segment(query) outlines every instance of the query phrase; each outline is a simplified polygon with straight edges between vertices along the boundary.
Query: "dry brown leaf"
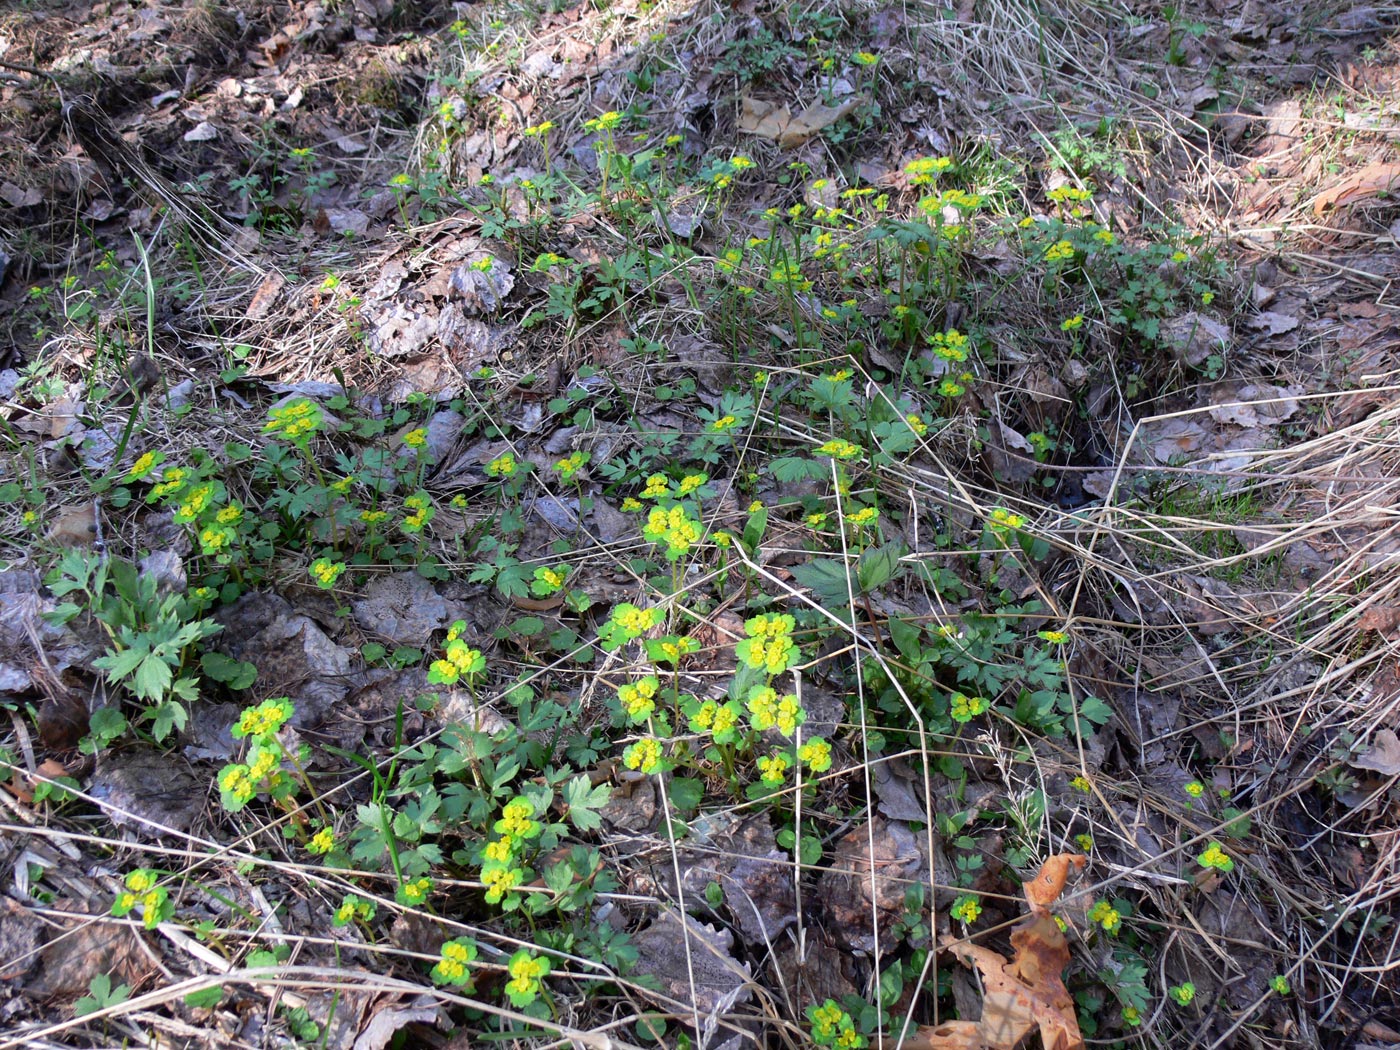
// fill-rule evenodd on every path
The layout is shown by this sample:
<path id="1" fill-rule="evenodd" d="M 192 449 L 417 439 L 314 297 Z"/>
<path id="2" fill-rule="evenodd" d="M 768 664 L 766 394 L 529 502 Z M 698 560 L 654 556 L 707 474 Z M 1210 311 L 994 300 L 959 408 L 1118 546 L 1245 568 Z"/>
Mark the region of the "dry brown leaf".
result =
<path id="1" fill-rule="evenodd" d="M 993 950 L 962 940 L 944 938 L 943 943 L 963 963 L 980 971 L 984 990 L 982 1014 L 978 1021 L 960 1020 L 920 1029 L 905 1045 L 912 1050 L 1014 1050 L 1027 1035 L 1038 1028 L 1045 1050 L 1081 1050 L 1084 1046 L 1073 1001 L 1060 976 L 1071 959 L 1066 939 L 1048 909 L 1062 892 L 1071 869 L 1082 870 L 1087 858 L 1076 854 L 1063 854 L 1048 858 L 1035 878 L 1022 885 L 1032 914 L 1010 934 L 1014 955 L 1011 962 Z"/>
<path id="2" fill-rule="evenodd" d="M 1319 218 L 1328 208 L 1345 206 L 1382 193 L 1393 193 L 1400 185 L 1400 164 L 1373 162 L 1320 192 L 1314 202 L 1313 211 Z"/>
<path id="3" fill-rule="evenodd" d="M 836 107 L 813 102 L 794 117 L 787 106 L 780 106 L 745 96 L 742 100 L 742 109 L 739 121 L 739 131 L 775 140 L 784 149 L 794 148 L 804 143 L 825 128 L 835 123 L 853 111 L 859 103 L 858 98 L 849 98 Z"/>
<path id="4" fill-rule="evenodd" d="M 1023 884 L 1023 891 L 1033 912 L 1039 914 L 1056 901 L 1062 893 L 1071 869 L 1082 871 L 1088 859 L 1082 854 L 1060 854 L 1051 857 L 1045 861 L 1035 878 Z"/>
<path id="5" fill-rule="evenodd" d="M 1350 764 L 1358 768 L 1376 772 L 1386 776 L 1400 776 L 1400 739 L 1395 732 L 1389 729 L 1380 729 L 1372 737 L 1367 751 L 1350 759 Z"/>

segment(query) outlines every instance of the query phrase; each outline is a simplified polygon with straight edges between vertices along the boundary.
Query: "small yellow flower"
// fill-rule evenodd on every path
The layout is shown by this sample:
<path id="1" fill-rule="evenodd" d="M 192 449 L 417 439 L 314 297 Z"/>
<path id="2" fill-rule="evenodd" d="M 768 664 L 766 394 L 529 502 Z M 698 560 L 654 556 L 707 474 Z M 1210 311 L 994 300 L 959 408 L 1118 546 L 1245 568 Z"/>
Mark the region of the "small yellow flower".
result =
<path id="1" fill-rule="evenodd" d="M 508 838 L 502 838 L 488 842 L 482 851 L 483 863 L 489 865 L 509 865 L 514 855 L 514 848 L 512 840 Z"/>
<path id="2" fill-rule="evenodd" d="M 1077 330 L 1083 326 L 1085 320 L 1083 314 L 1077 314 L 1072 317 L 1066 318 L 1061 324 L 1061 331 L 1068 332 Z"/>
<path id="3" fill-rule="evenodd" d="M 316 581 L 319 587 L 323 589 L 329 589 L 334 586 L 347 567 L 344 562 L 335 562 L 328 558 L 323 557 L 314 560 L 309 568 L 309 573 Z"/>
<path id="4" fill-rule="evenodd" d="M 660 769 L 662 758 L 662 750 L 660 741 L 653 738 L 645 738 L 627 747 L 624 751 L 623 758 L 626 768 L 636 770 L 648 775 L 655 773 Z"/>
<path id="5" fill-rule="evenodd" d="M 821 738 L 814 738 L 803 743 L 798 753 L 799 759 L 806 764 L 813 773 L 820 774 L 830 769 L 832 764 L 832 750 L 829 742 Z"/>
<path id="6" fill-rule="evenodd" d="M 511 453 L 507 452 L 487 463 L 485 470 L 486 474 L 491 477 L 510 477 L 516 472 L 517 464 L 515 458 Z"/>
<path id="7" fill-rule="evenodd" d="M 1091 792 L 1092 788 L 1091 782 L 1084 775 L 1076 775 L 1070 782 L 1070 786 L 1076 790 L 1086 794 Z"/>
<path id="8" fill-rule="evenodd" d="M 328 854 L 334 846 L 335 837 L 332 827 L 323 827 L 307 842 L 307 848 L 309 852 L 320 855 Z"/>
<path id="9" fill-rule="evenodd" d="M 1025 519 L 1021 515 L 1011 512 L 1005 508 L 998 507 L 993 510 L 990 517 L 991 524 L 995 528 L 1018 529 L 1025 525 Z"/>
<path id="10" fill-rule="evenodd" d="M 783 783 L 786 773 L 790 766 L 790 759 L 785 753 L 777 752 L 767 756 L 761 756 L 756 760 L 761 782 L 769 786 L 777 786 Z"/>
<path id="11" fill-rule="evenodd" d="M 133 464 L 126 476 L 128 480 L 144 480 L 159 462 L 157 454 L 151 451 L 146 451 Z"/>
<path id="12" fill-rule="evenodd" d="M 814 451 L 818 454 L 842 460 L 854 459 L 862 454 L 861 447 L 845 439 L 834 438 L 818 446 Z"/>
<path id="13" fill-rule="evenodd" d="M 426 445 L 427 437 L 427 432 L 425 428 L 416 428 L 405 433 L 402 437 L 402 441 L 404 445 L 415 450 L 422 448 Z"/>
<path id="14" fill-rule="evenodd" d="M 950 910 L 951 916 L 961 922 L 968 924 L 975 922 L 983 910 L 978 900 L 969 894 L 959 897 Z"/>

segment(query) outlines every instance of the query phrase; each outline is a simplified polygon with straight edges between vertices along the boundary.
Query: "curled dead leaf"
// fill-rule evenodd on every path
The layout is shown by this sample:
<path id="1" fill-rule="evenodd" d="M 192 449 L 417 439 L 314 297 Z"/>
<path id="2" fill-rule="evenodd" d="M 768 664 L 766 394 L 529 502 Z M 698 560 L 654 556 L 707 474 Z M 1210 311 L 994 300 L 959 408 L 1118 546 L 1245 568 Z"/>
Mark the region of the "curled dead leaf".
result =
<path id="1" fill-rule="evenodd" d="M 1038 913 L 1045 910 L 1058 899 L 1064 888 L 1071 868 L 1077 871 L 1083 870 L 1088 859 L 1082 854 L 1058 854 L 1047 859 L 1034 879 L 1023 883 L 1023 890 L 1032 911 Z"/>
<path id="2" fill-rule="evenodd" d="M 850 114 L 861 101 L 857 98 L 848 98 L 837 106 L 829 106 L 819 102 L 810 104 L 794 117 L 788 107 L 766 102 L 746 96 L 742 99 L 742 109 L 738 125 L 740 131 L 774 140 L 784 149 L 794 148 L 804 143 L 822 130 Z"/>
<path id="3" fill-rule="evenodd" d="M 1022 884 L 1032 914 L 1010 934 L 1014 955 L 1010 961 L 994 950 L 966 941 L 945 937 L 941 943 L 962 962 L 980 973 L 984 990 L 982 1013 L 978 1021 L 960 1020 L 919 1029 L 904 1045 L 911 1050 L 1015 1050 L 1032 1031 L 1039 1030 L 1045 1050 L 1082 1050 L 1085 1044 L 1078 1025 L 1074 1002 L 1061 977 L 1071 958 L 1066 938 L 1048 909 L 1061 895 L 1071 870 L 1083 869 L 1087 859 L 1081 854 L 1063 854 L 1048 858 L 1035 878 Z"/>

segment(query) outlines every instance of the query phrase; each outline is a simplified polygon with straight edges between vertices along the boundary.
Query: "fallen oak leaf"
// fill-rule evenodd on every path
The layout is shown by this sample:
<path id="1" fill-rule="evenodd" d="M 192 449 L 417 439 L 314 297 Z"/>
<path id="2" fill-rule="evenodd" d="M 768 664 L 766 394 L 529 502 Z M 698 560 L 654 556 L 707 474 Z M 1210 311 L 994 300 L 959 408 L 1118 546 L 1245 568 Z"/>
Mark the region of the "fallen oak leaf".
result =
<path id="1" fill-rule="evenodd" d="M 1029 1033 L 1038 1027 L 1045 1050 L 1082 1050 L 1085 1044 L 1078 1025 L 1074 1002 L 1063 982 L 1062 973 L 1070 961 L 1068 943 L 1048 909 L 1063 891 L 1071 869 L 1083 869 L 1087 858 L 1076 854 L 1063 854 L 1048 858 L 1035 878 L 1022 884 L 1032 914 L 1010 934 L 1014 954 L 1011 962 L 994 950 L 947 936 L 940 942 L 962 962 L 980 972 L 984 989 L 983 1009 L 979 1021 L 958 1020 L 931 1027 L 921 1026 L 904 1045 L 909 1050 L 1014 1050 Z"/>
<path id="2" fill-rule="evenodd" d="M 788 149 L 801 145 L 824 129 L 850 114 L 859 105 L 860 99 L 849 98 L 836 107 L 815 101 L 794 116 L 787 106 L 781 106 L 744 96 L 738 126 L 739 131 L 775 140 L 781 148 Z"/>

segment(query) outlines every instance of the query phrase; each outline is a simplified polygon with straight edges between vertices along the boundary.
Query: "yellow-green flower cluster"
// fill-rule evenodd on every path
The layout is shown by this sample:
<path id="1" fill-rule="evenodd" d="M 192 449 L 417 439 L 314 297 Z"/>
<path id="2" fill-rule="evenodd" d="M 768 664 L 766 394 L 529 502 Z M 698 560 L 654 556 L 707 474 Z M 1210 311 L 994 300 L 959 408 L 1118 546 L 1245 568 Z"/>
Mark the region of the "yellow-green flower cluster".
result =
<path id="1" fill-rule="evenodd" d="M 1194 1000 L 1196 991 L 1192 982 L 1183 982 L 1180 986 L 1169 987 L 1168 992 L 1169 996 L 1180 1006 L 1187 1006 Z"/>
<path id="2" fill-rule="evenodd" d="M 648 675 L 636 681 L 622 685 L 617 692 L 619 704 L 628 721 L 635 725 L 645 722 L 655 710 L 655 702 L 660 686 L 659 678 L 655 675 Z"/>
<path id="3" fill-rule="evenodd" d="M 488 462 L 484 469 L 486 474 L 491 477 L 510 477 L 514 475 L 517 469 L 517 462 L 513 454 L 506 452 Z"/>
<path id="4" fill-rule="evenodd" d="M 1073 245 L 1068 239 L 1061 239 L 1050 245 L 1045 251 L 1044 258 L 1046 262 L 1054 263 L 1074 258 L 1075 250 Z"/>
<path id="5" fill-rule="evenodd" d="M 401 882 L 396 891 L 396 899 L 399 903 L 409 907 L 416 907 L 426 902 L 430 895 L 433 887 L 433 881 L 428 875 Z"/>
<path id="6" fill-rule="evenodd" d="M 309 567 L 309 573 L 320 589 L 330 589 L 334 586 L 346 569 L 346 564 L 327 557 L 321 557 L 314 560 Z"/>
<path id="7" fill-rule="evenodd" d="M 982 907 L 976 896 L 970 895 L 962 895 L 957 898 L 950 910 L 950 915 L 961 922 L 968 924 L 975 922 L 982 912 Z"/>
<path id="8" fill-rule="evenodd" d="M 945 156 L 933 158 L 919 158 L 905 165 L 904 171 L 909 177 L 910 184 L 916 186 L 932 183 L 942 173 L 950 169 L 953 165 L 952 159 Z"/>
<path id="9" fill-rule="evenodd" d="M 661 742 L 654 738 L 646 737 L 624 748 L 623 759 L 625 767 L 649 775 L 661 771 L 663 767 L 663 755 Z"/>
<path id="10" fill-rule="evenodd" d="M 1212 840 L 1208 845 L 1205 851 L 1197 856 L 1197 863 L 1205 868 L 1212 869 L 1225 873 L 1232 871 L 1234 866 L 1234 861 L 1224 850 L 1220 843 Z"/>
<path id="11" fill-rule="evenodd" d="M 147 451 L 137 458 L 125 476 L 124 480 L 129 481 L 145 480 L 164 459 L 164 454 L 156 451 Z"/>
<path id="12" fill-rule="evenodd" d="M 950 329 L 946 331 L 932 333 L 926 338 L 935 356 L 952 363 L 963 363 L 968 359 L 969 338 L 957 329 Z"/>
<path id="13" fill-rule="evenodd" d="M 648 541 L 659 545 L 664 543 L 666 560 L 674 561 L 686 554 L 702 539 L 704 529 L 701 523 L 690 517 L 684 506 L 677 504 L 668 509 L 653 507 L 649 514 L 647 522 L 643 529 L 643 535 Z"/>
<path id="14" fill-rule="evenodd" d="M 709 479 L 708 475 L 704 473 L 697 473 L 683 476 L 677 487 L 678 495 L 685 496 L 698 490 L 708 483 Z"/>
<path id="15" fill-rule="evenodd" d="M 155 929 L 158 924 L 170 918 L 174 911 L 173 903 L 169 901 L 167 888 L 158 885 L 158 874 L 150 869 L 135 869 L 126 875 L 124 881 L 125 889 L 115 897 L 110 913 L 114 917 L 124 917 L 139 907 L 143 918 L 143 923 L 147 929 Z"/>
<path id="16" fill-rule="evenodd" d="M 338 928 L 346 926 L 357 919 L 362 922 L 367 922 L 373 919 L 377 910 L 374 902 L 362 899 L 353 894 L 347 894 L 340 905 L 336 909 L 332 918 L 332 925 Z"/>
<path id="17" fill-rule="evenodd" d="M 620 125 L 622 121 L 622 115 L 616 111 L 608 111 L 595 118 L 586 121 L 584 125 L 585 130 L 590 132 L 609 131 Z"/>
<path id="18" fill-rule="evenodd" d="M 324 419 L 320 406 L 308 398 L 302 397 L 293 399 L 269 411 L 269 418 L 263 427 L 263 433 L 282 437 L 295 443 L 302 443 L 322 427 Z"/>
<path id="19" fill-rule="evenodd" d="M 833 1000 L 827 999 L 822 1006 L 808 1006 L 807 1016 L 811 1026 L 812 1041 L 818 1046 L 831 1047 L 835 1050 L 859 1050 L 866 1046 L 866 1038 L 856 1031 L 852 1017 Z"/>
<path id="20" fill-rule="evenodd" d="M 551 966 L 547 958 L 534 956 L 528 949 L 521 949 L 512 956 L 507 965 L 510 980 L 505 985 L 506 992 L 512 1004 L 518 1008 L 526 1007 L 536 999 L 540 990 L 542 979 L 550 972 Z"/>
<path id="21" fill-rule="evenodd" d="M 235 739 L 252 738 L 256 740 L 264 740 L 276 734 L 294 713 L 294 707 L 288 697 L 268 698 L 255 706 L 245 710 L 230 731 Z"/>
<path id="22" fill-rule="evenodd" d="M 430 497 L 426 492 L 420 491 L 405 498 L 404 503 L 405 508 L 408 512 L 400 524 L 401 530 L 409 534 L 416 534 L 421 532 L 425 526 L 435 516 L 435 510 L 432 506 Z"/>
<path id="23" fill-rule="evenodd" d="M 961 723 L 968 723 L 974 718 L 988 710 L 990 704 L 985 698 L 978 696 L 970 697 L 960 692 L 955 692 L 951 695 L 950 706 L 950 714 L 954 721 Z"/>
<path id="24" fill-rule="evenodd" d="M 414 450 L 422 449 L 427 444 L 427 433 L 426 428 L 415 428 L 403 434 L 401 439 L 403 444 L 407 447 Z"/>
<path id="25" fill-rule="evenodd" d="M 850 460 L 859 457 L 863 451 L 861 447 L 845 439 L 839 438 L 834 438 L 820 445 L 814 450 L 817 454 L 831 457 L 840 460 Z"/>
<path id="26" fill-rule="evenodd" d="M 832 748 L 828 741 L 820 737 L 816 737 L 804 742 L 798 750 L 798 757 L 815 775 L 827 772 L 832 767 Z"/>
<path id="27" fill-rule="evenodd" d="M 762 732 L 775 727 L 784 735 L 790 737 L 794 735 L 798 726 L 805 720 L 805 714 L 795 694 L 787 694 L 779 697 L 774 689 L 768 686 L 755 686 L 750 690 L 747 701 L 751 724 L 756 731 Z"/>
<path id="28" fill-rule="evenodd" d="M 563 587 L 571 571 L 569 565 L 558 565 L 553 567 L 542 566 L 535 569 L 530 586 L 531 593 L 537 597 L 542 598 L 555 594 Z"/>
<path id="29" fill-rule="evenodd" d="M 664 610 L 658 607 L 643 609 L 631 603 L 620 603 L 613 608 L 609 619 L 600 630 L 600 641 L 605 651 L 613 651 L 663 622 L 665 618 Z"/>
<path id="30" fill-rule="evenodd" d="M 780 262 L 770 270 L 769 281 L 773 284 L 779 286 L 785 286 L 794 292 L 801 293 L 810 291 L 812 287 L 812 281 L 806 278 L 802 273 L 799 266 L 785 262 Z"/>
<path id="31" fill-rule="evenodd" d="M 1022 516 L 1002 507 L 996 507 L 990 514 L 989 524 L 994 531 L 1021 529 L 1026 523 L 1026 519 Z"/>
<path id="32" fill-rule="evenodd" d="M 670 490 L 670 481 L 664 474 L 657 473 L 649 476 L 641 493 L 641 498 L 657 499 L 667 495 Z"/>
<path id="33" fill-rule="evenodd" d="M 760 780 L 765 786 L 776 787 L 782 784 L 791 765 L 791 756 L 786 752 L 779 751 L 765 756 L 760 756 L 756 762 Z"/>
<path id="34" fill-rule="evenodd" d="M 732 744 L 738 739 L 741 714 L 741 710 L 737 702 L 732 700 L 722 704 L 713 699 L 708 699 L 702 702 L 692 696 L 683 706 L 682 710 L 687 717 L 690 730 L 695 733 L 709 733 L 717 744 Z"/>
<path id="35" fill-rule="evenodd" d="M 174 521 L 178 524 L 187 524 L 194 521 L 209 508 L 217 498 L 222 498 L 223 492 L 222 486 L 212 482 L 206 482 L 192 487 L 185 492 L 173 515 Z"/>
<path id="36" fill-rule="evenodd" d="M 1109 902 L 1100 899 L 1089 910 L 1087 914 L 1088 921 L 1098 925 L 1106 932 L 1116 935 L 1121 928 L 1122 914 Z"/>
<path id="37" fill-rule="evenodd" d="M 591 458 L 591 454 L 582 450 L 576 450 L 567 457 L 555 463 L 554 468 L 563 482 L 572 482 L 582 468 Z"/>
<path id="38" fill-rule="evenodd" d="M 1086 189 L 1065 185 L 1050 191 L 1047 195 L 1052 202 L 1059 203 L 1080 203 L 1089 201 L 1092 197 L 1092 192 Z"/>
<path id="39" fill-rule="evenodd" d="M 879 518 L 879 512 L 877 508 L 867 506 L 855 509 L 847 515 L 846 520 L 849 525 L 855 528 L 861 528 L 872 524 Z"/>
<path id="40" fill-rule="evenodd" d="M 472 982 L 468 965 L 476 960 L 478 952 L 475 942 L 469 938 L 457 938 L 444 942 L 440 947 L 440 959 L 431 971 L 431 976 L 436 984 L 469 988 Z"/>
<path id="41" fill-rule="evenodd" d="M 317 855 L 326 855 L 334 848 L 335 842 L 334 830 L 329 825 L 317 831 L 307 843 L 307 851 Z"/>
<path id="42" fill-rule="evenodd" d="M 751 618 L 745 622 L 747 638 L 736 644 L 736 657 L 751 668 L 762 670 L 770 677 L 781 674 L 800 658 L 800 653 L 791 636 L 796 623 L 791 615 L 781 614 L 762 614 Z"/>
<path id="43" fill-rule="evenodd" d="M 485 659 L 480 651 L 470 647 L 461 637 L 466 627 L 465 621 L 456 621 L 449 630 L 444 646 L 444 656 L 430 664 L 427 680 L 432 684 L 454 685 L 460 680 L 473 681 L 485 671 Z"/>

